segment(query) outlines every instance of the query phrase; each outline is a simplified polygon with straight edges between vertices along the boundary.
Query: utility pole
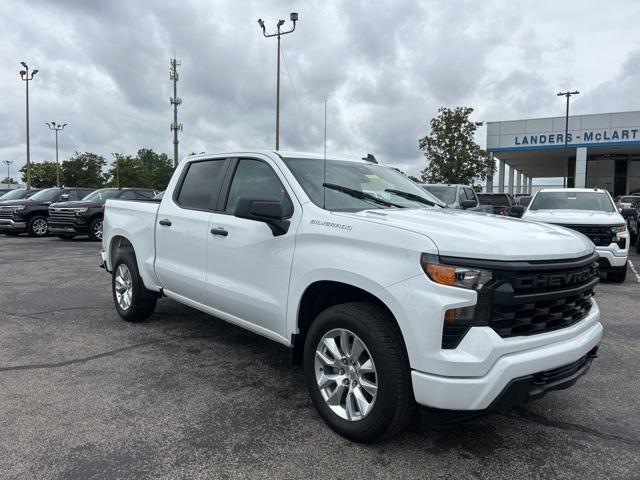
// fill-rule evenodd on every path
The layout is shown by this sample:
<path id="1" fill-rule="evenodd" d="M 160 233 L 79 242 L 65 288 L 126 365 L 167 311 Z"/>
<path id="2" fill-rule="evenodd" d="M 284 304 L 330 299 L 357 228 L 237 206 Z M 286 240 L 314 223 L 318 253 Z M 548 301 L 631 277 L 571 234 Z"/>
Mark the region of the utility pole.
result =
<path id="1" fill-rule="evenodd" d="M 120 154 L 116 153 L 112 153 L 112 155 L 114 158 L 116 169 L 116 188 L 118 189 L 120 188 L 119 177 L 119 162 Z"/>
<path id="2" fill-rule="evenodd" d="M 11 160 L 3 160 L 4 165 L 8 166 L 7 167 L 7 178 L 10 182 L 11 180 L 10 173 L 10 167 L 13 163 L 13 161 Z M 9 189 L 11 189 L 11 182 L 8 185 Z"/>
<path id="3" fill-rule="evenodd" d="M 557 92 L 557 96 L 566 96 L 566 108 L 565 123 L 564 146 L 564 164 L 563 187 L 567 188 L 566 187 L 568 182 L 568 146 L 567 148 L 568 140 L 568 130 L 569 108 L 570 96 L 575 95 L 581 93 L 578 91 Z"/>
<path id="4" fill-rule="evenodd" d="M 38 69 L 34 69 L 29 75 L 29 69 L 28 65 L 24 62 L 20 62 L 24 69 L 19 72 L 22 80 L 25 81 L 26 91 L 26 139 L 27 169 L 27 189 L 31 189 L 31 176 L 30 153 L 29 124 L 29 82 L 33 80 L 34 76 L 38 73 Z"/>
<path id="5" fill-rule="evenodd" d="M 277 25 L 277 32 L 270 34 L 266 33 L 265 25 L 262 19 L 258 19 L 259 26 L 261 27 L 263 34 L 266 38 L 277 36 L 277 80 L 276 103 L 276 144 L 275 149 L 279 150 L 279 133 L 280 93 L 280 46 L 281 36 L 291 33 L 295 30 L 296 24 L 298 20 L 298 13 L 294 12 L 290 12 L 290 19 L 293 23 L 293 27 L 287 31 L 281 31 L 281 26 L 286 22 L 283 20 L 278 20 Z"/>
<path id="6" fill-rule="evenodd" d="M 174 138 L 173 142 L 174 148 L 174 167 L 177 167 L 179 161 L 178 146 L 179 142 L 178 137 L 178 131 L 182 131 L 183 125 L 178 123 L 178 106 L 183 102 L 177 95 L 177 83 L 179 79 L 179 75 L 176 68 L 181 65 L 180 61 L 174 58 L 170 59 L 170 60 L 170 78 L 173 82 L 173 97 L 170 98 L 170 102 L 174 110 L 174 120 L 171 125 L 171 129 L 174 134 Z"/>
<path id="7" fill-rule="evenodd" d="M 59 189 L 60 185 L 59 164 L 58 141 L 58 132 L 64 129 L 67 124 L 58 124 L 54 121 L 46 124 L 50 130 L 55 131 L 55 139 L 56 161 L 56 185 Z"/>

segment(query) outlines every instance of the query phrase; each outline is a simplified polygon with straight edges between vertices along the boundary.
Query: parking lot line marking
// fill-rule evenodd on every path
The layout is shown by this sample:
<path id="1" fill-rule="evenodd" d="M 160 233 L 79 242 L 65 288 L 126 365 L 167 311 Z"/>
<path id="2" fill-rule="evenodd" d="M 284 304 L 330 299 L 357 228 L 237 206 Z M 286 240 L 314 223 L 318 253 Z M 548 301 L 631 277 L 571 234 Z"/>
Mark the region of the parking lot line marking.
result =
<path id="1" fill-rule="evenodd" d="M 629 262 L 628 262 L 633 272 L 634 273 L 638 283 L 640 283 L 640 276 L 633 263 L 630 259 Z"/>

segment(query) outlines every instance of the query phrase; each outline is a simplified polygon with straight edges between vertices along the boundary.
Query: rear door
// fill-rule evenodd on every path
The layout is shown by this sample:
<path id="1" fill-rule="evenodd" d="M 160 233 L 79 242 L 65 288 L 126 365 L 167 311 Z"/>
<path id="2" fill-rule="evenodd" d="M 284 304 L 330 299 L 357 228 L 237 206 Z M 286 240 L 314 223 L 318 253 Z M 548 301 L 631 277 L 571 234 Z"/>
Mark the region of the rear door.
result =
<path id="1" fill-rule="evenodd" d="M 208 305 L 252 325 L 253 329 L 262 333 L 272 332 L 281 337 L 286 337 L 286 313 L 289 279 L 295 244 L 295 234 L 302 212 L 292 192 L 287 190 L 287 184 L 278 168 L 270 159 L 244 158 L 233 160 L 218 205 L 218 210 L 212 214 L 207 244 L 207 267 L 206 284 Z M 266 200 L 282 200 L 288 207 L 290 227 L 287 233 L 276 237 L 266 223 L 235 217 L 233 213 L 239 197 Z"/>
<path id="2" fill-rule="evenodd" d="M 205 283 L 206 269 L 206 251 L 212 210 L 217 202 L 221 184 L 228 162 L 225 158 L 192 161 L 186 165 L 172 197 L 165 196 L 159 207 L 156 229 L 156 250 L 155 271 L 163 287 L 169 291 L 199 303 L 206 303 Z"/>

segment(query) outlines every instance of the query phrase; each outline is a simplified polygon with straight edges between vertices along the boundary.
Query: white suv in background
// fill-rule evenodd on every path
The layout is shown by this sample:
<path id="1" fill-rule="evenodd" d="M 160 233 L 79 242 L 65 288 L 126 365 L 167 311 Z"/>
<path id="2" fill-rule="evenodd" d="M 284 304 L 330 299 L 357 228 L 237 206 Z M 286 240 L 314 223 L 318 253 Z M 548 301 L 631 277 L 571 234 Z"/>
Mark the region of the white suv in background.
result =
<path id="1" fill-rule="evenodd" d="M 550 223 L 566 227 L 582 233 L 588 237 L 596 246 L 596 250 L 600 257 L 599 262 L 601 271 L 607 272 L 609 281 L 624 282 L 626 277 L 628 252 L 630 241 L 630 237 L 625 220 L 616 207 L 612 198 L 606 190 L 581 188 L 567 188 L 563 189 L 542 189 L 534 197 L 522 217 L 526 220 Z"/>

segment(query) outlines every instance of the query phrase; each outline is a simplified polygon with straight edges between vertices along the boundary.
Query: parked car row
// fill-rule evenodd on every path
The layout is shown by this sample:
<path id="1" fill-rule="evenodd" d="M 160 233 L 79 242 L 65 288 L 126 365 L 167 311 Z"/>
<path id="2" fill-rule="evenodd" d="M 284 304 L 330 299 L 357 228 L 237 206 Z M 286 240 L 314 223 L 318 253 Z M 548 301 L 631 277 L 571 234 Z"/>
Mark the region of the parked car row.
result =
<path id="1" fill-rule="evenodd" d="M 26 233 L 30 236 L 39 237 L 53 234 L 63 239 L 70 239 L 80 235 L 99 241 L 102 237 L 102 224 L 104 213 L 104 205 L 107 199 L 146 200 L 152 199 L 158 192 L 152 189 L 138 188 L 108 188 L 97 190 L 89 188 L 63 187 L 54 187 L 46 189 L 15 189 L 0 198 L 0 233 L 11 235 Z"/>

